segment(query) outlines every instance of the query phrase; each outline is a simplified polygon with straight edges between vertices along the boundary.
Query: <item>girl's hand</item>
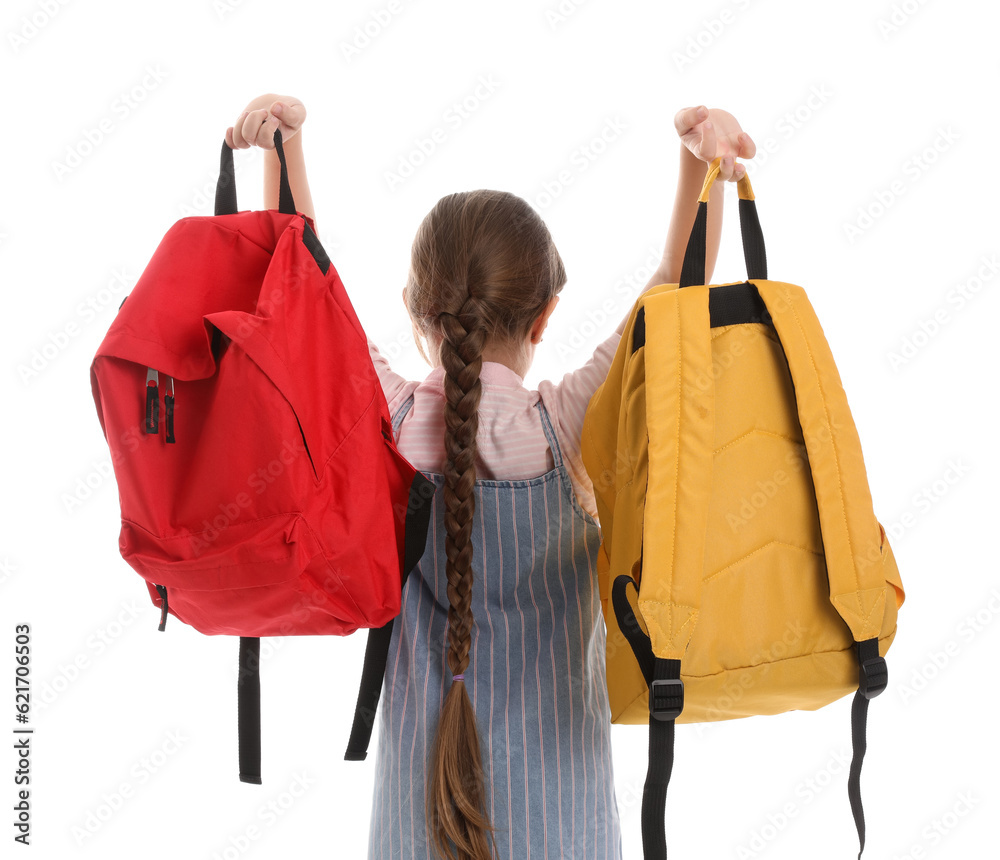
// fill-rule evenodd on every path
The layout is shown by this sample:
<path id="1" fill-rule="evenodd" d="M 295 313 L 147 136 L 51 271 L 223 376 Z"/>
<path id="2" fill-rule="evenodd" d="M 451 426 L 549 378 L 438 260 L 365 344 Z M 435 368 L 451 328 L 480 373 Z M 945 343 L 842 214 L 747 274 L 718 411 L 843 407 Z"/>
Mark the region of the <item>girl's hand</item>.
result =
<path id="1" fill-rule="evenodd" d="M 254 145 L 267 149 L 274 149 L 274 131 L 280 128 L 283 144 L 298 133 L 306 117 L 306 110 L 303 104 L 293 96 L 281 96 L 273 94 L 265 94 L 251 101 L 237 119 L 232 127 L 227 128 L 225 136 L 226 142 L 233 149 L 247 148 Z"/>
<path id="2" fill-rule="evenodd" d="M 710 164 L 715 158 L 721 158 L 718 179 L 725 181 L 737 181 L 746 174 L 745 165 L 735 163 L 735 158 L 753 158 L 757 149 L 749 135 L 743 132 L 737 120 L 728 112 L 718 109 L 708 109 L 704 105 L 681 109 L 674 117 L 675 128 L 682 142 L 696 158 Z"/>

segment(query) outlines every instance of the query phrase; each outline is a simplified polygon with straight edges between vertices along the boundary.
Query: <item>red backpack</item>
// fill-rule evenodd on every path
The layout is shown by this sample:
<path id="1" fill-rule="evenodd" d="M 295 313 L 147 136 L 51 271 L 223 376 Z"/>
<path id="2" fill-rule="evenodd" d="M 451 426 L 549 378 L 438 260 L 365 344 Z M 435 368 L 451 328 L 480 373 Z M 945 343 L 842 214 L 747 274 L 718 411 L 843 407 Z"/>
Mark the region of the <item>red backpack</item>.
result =
<path id="1" fill-rule="evenodd" d="M 184 217 L 169 230 L 115 318 L 91 365 L 92 392 L 118 483 L 121 511 L 120 552 L 145 581 L 153 604 L 161 609 L 160 631 L 169 613 L 203 633 L 240 636 L 238 696 L 240 780 L 260 784 L 259 636 L 348 634 L 371 627 L 347 760 L 365 759 L 382 684 L 393 619 L 400 613 L 402 583 L 423 552 L 434 485 L 397 452 L 387 406 L 361 327 L 342 282 L 306 217 L 295 211 L 279 132 L 274 134 L 281 167 L 280 210 L 237 212 L 233 151 L 224 143 L 214 216 Z"/>

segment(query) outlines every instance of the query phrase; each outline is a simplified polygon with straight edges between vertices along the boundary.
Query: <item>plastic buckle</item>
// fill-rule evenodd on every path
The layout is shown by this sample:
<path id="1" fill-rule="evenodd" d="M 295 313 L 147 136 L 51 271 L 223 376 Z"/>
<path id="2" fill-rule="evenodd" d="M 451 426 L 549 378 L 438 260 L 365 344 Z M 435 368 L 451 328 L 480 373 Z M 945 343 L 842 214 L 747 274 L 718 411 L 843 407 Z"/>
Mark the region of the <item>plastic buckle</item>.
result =
<path id="1" fill-rule="evenodd" d="M 664 679 L 653 681 L 650 687 L 649 698 L 649 707 L 651 716 L 660 721 L 670 721 L 675 719 L 682 713 L 684 702 L 684 685 L 680 679 Z"/>
<path id="2" fill-rule="evenodd" d="M 880 656 L 860 663 L 859 672 L 859 690 L 866 699 L 871 699 L 877 696 L 886 689 L 888 680 L 887 664 L 884 658 Z"/>

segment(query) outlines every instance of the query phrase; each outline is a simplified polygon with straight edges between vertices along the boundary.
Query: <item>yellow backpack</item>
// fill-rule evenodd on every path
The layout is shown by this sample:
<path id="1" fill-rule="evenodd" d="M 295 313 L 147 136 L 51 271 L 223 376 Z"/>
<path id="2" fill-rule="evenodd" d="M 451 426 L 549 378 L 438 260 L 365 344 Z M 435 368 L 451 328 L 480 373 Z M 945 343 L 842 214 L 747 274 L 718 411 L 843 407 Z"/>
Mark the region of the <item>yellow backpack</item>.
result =
<path id="1" fill-rule="evenodd" d="M 868 700 L 886 688 L 885 654 L 894 638 L 904 590 L 885 532 L 874 513 L 859 438 L 830 348 L 802 287 L 767 279 L 764 246 L 749 178 L 739 180 L 739 206 L 748 281 L 704 286 L 707 201 L 720 167 L 716 158 L 706 176 L 679 283 L 654 286 L 636 300 L 607 378 L 591 399 L 583 424 L 582 457 L 595 489 L 602 539 L 597 565 L 607 634 L 607 674 L 612 723 L 649 723 L 650 758 L 641 814 L 645 860 L 665 859 L 664 807 L 673 757 L 674 722 L 702 722 L 820 708 L 857 690 L 852 709 L 853 760 L 847 787 L 863 852 L 865 828 L 859 788 Z"/>

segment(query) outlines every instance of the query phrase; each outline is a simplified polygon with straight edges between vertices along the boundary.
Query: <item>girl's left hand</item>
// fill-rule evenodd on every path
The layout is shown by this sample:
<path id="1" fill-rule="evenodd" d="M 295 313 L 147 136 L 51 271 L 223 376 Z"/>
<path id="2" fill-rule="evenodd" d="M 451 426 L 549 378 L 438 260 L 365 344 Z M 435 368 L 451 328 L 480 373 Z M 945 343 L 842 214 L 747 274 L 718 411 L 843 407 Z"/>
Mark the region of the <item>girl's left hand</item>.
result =
<path id="1" fill-rule="evenodd" d="M 756 147 L 749 135 L 742 131 L 738 121 L 729 113 L 720 109 L 708 109 L 703 105 L 681 109 L 674 117 L 675 128 L 683 144 L 700 160 L 710 164 L 715 158 L 721 158 L 718 179 L 724 181 L 737 181 L 745 175 L 746 169 L 744 165 L 736 163 L 736 158 L 751 158 L 755 155 Z"/>

